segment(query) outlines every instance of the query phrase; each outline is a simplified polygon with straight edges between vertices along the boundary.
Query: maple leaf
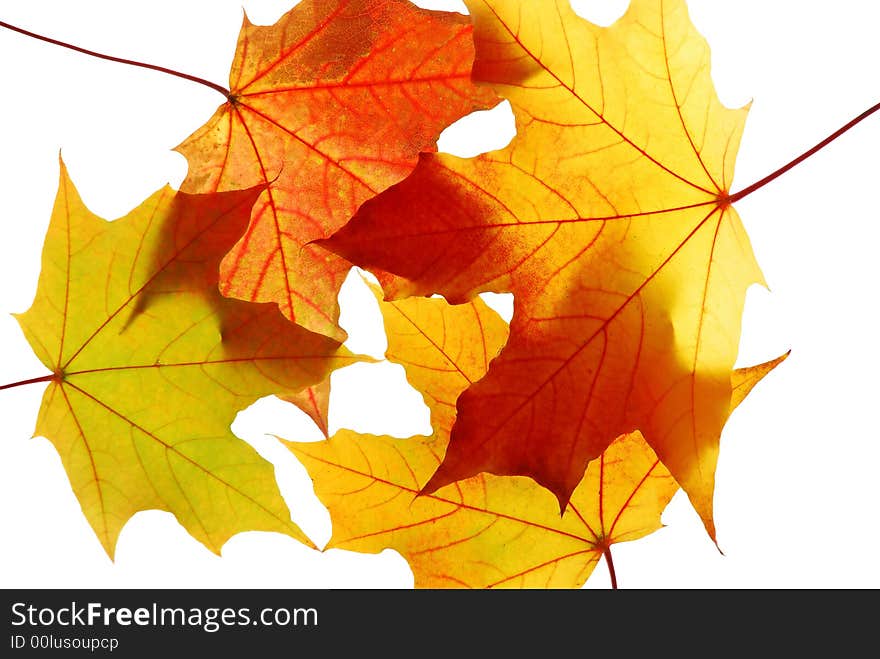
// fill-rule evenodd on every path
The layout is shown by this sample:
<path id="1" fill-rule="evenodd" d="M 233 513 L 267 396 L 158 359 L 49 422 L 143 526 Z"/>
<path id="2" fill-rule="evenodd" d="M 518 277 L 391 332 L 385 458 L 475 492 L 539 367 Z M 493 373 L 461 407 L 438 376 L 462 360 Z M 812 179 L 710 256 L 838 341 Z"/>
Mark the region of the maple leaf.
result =
<path id="1" fill-rule="evenodd" d="M 314 385 L 292 395 L 283 395 L 278 397 L 293 404 L 311 418 L 325 437 L 329 437 L 329 419 L 330 379 L 328 378 L 318 384 Z"/>
<path id="2" fill-rule="evenodd" d="M 34 433 L 49 439 L 57 449 L 84 514 L 111 558 L 122 526 L 139 510 L 158 509 L 172 512 L 192 536 L 216 553 L 230 536 L 244 530 L 278 531 L 312 544 L 294 523 L 275 483 L 273 467 L 229 430 L 236 413 L 261 397 L 273 393 L 292 394 L 325 378 L 331 369 L 351 363 L 356 359 L 336 342 L 289 323 L 274 305 L 256 305 L 222 297 L 216 288 L 219 261 L 246 226 L 252 204 L 262 190 L 254 189 L 207 196 L 176 193 L 166 186 L 126 216 L 110 223 L 92 214 L 82 202 L 62 163 L 59 190 L 47 235 L 36 296 L 30 309 L 17 317 L 26 338 L 43 364 L 51 370 Z"/>
<path id="3" fill-rule="evenodd" d="M 432 415 L 434 437 L 414 437 L 407 440 L 363 435 L 344 429 L 325 442 L 286 443 L 307 468 L 319 497 L 330 511 L 334 531 L 328 547 L 374 553 L 389 547 L 400 552 L 411 566 L 416 588 L 486 587 L 573 588 L 582 586 L 603 554 L 610 561 L 610 545 L 639 538 L 661 528 L 660 515 L 679 486 L 638 432 L 618 437 L 587 470 L 561 517 L 553 495 L 530 479 L 482 474 L 420 495 L 422 486 L 440 464 L 454 417 L 454 401 L 462 391 L 486 372 L 489 360 L 503 346 L 507 335 L 505 323 L 480 300 L 452 308 L 442 300 L 421 298 L 381 304 L 389 343 L 387 357 L 405 367 L 409 382 L 423 393 Z M 786 357 L 733 373 L 731 410 L 740 403 L 755 384 Z"/>
<path id="4" fill-rule="evenodd" d="M 351 264 L 310 242 L 330 235 L 349 220 L 362 202 L 404 178 L 416 165 L 419 152 L 434 149 L 439 133 L 456 119 L 477 109 L 490 107 L 500 100 L 488 89 L 475 87 L 469 78 L 473 61 L 472 27 L 464 15 L 419 9 L 405 0 L 304 0 L 272 26 L 254 26 L 245 18 L 230 75 L 231 97 L 206 124 L 177 148 L 189 160 L 190 170 L 181 190 L 201 193 L 267 185 L 254 208 L 249 229 L 221 264 L 221 289 L 226 295 L 252 301 L 275 301 L 287 317 L 308 328 L 338 338 L 345 336 L 337 326 L 339 311 L 336 295 Z"/>
<path id="5" fill-rule="evenodd" d="M 479 297 L 459 306 L 451 306 L 443 300 L 414 298 L 389 302 L 384 300 L 380 291 L 371 285 L 382 315 L 388 346 L 385 353 L 388 360 L 404 367 L 407 380 L 422 396 L 430 412 L 431 425 L 435 435 L 448 438 L 454 424 L 456 413 L 456 400 L 465 389 L 484 376 L 492 359 L 496 358 L 509 337 L 509 325 Z"/>
<path id="6" fill-rule="evenodd" d="M 711 537 L 715 537 L 712 502 L 720 433 L 730 411 L 732 371 L 737 352 L 746 287 L 764 281 L 728 192 L 747 109 L 730 110 L 721 105 L 711 84 L 708 46 L 690 22 L 684 0 L 634 0 L 625 15 L 607 29 L 578 18 L 566 1 L 467 0 L 474 21 L 477 56 L 473 76 L 509 100 L 517 120 L 517 135 L 507 148 L 470 159 L 426 153 L 410 178 L 363 206 L 356 219 L 323 244 L 359 265 L 397 274 L 379 276 L 389 296 L 439 293 L 458 303 L 481 291 L 514 292 L 515 310 L 509 343 L 485 376 L 458 400 L 458 418 L 444 462 L 426 487 L 428 491 L 481 472 L 528 475 L 555 492 L 563 508 L 588 465 L 617 437 L 638 429 L 688 495 Z"/>

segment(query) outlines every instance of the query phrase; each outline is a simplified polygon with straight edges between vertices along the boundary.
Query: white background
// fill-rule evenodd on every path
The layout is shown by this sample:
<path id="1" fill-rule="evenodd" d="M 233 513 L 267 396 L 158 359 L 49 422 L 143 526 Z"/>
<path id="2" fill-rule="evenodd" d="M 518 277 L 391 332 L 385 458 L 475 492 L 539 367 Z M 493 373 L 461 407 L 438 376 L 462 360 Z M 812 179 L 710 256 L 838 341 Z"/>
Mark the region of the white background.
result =
<path id="1" fill-rule="evenodd" d="M 752 288 L 746 304 L 740 365 L 763 361 L 791 348 L 792 356 L 760 385 L 729 421 L 723 436 L 715 499 L 721 556 L 681 494 L 664 513 L 665 528 L 643 540 L 614 548 L 621 588 L 880 588 L 879 442 L 875 411 L 878 406 L 878 194 L 880 113 L 801 166 L 737 205 L 772 291 Z M 0 351 L 0 384 L 46 374 L 9 314 L 29 308 L 36 287 L 42 243 L 57 185 L 59 149 L 87 205 L 104 218 L 123 216 L 163 183 L 180 184 L 187 163 L 171 149 L 205 121 L 223 99 L 208 88 L 161 74 L 89 58 L 0 29 Z M 108 559 L 80 511 L 54 448 L 46 439 L 31 437 L 44 384 L 0 391 L 0 587 L 302 587 L 411 588 L 412 576 L 403 558 L 389 550 L 375 557 L 338 551 L 316 552 L 278 534 L 246 533 L 232 538 L 219 558 L 197 543 L 165 512 L 140 513 L 123 529 L 114 563 Z M 880 99 L 880 3 L 857 0 L 690 0 L 691 16 L 712 47 L 714 76 L 721 100 L 731 107 L 754 101 L 739 156 L 734 192 L 765 176 Z M 1 4 L 0 20 L 101 52 L 162 65 L 226 84 L 243 5 L 236 0 L 154 0 L 150 2 L 11 0 Z M 403 436 L 427 431 L 427 413 L 418 396 L 404 385 L 401 368 L 384 365 L 352 367 L 335 374 L 330 425 Z M 302 440 L 321 437 L 301 414 L 266 400 L 240 415 L 233 429 L 275 463 L 295 519 L 321 546 L 330 536 L 329 520 L 298 463 L 266 433 Z M 504 107 L 444 134 L 440 149 L 464 155 L 504 145 L 512 133 L 510 113 Z M 376 308 L 357 280 L 349 280 L 342 302 L 352 349 L 381 356 L 384 346 Z M 272 23 L 293 1 L 255 0 L 242 3 L 254 23 Z M 578 2 L 578 10 L 608 22 L 623 11 L 623 1 Z M 607 588 L 608 574 L 601 564 L 586 587 Z M 462 3 L 452 0 L 429 5 L 465 11 Z"/>

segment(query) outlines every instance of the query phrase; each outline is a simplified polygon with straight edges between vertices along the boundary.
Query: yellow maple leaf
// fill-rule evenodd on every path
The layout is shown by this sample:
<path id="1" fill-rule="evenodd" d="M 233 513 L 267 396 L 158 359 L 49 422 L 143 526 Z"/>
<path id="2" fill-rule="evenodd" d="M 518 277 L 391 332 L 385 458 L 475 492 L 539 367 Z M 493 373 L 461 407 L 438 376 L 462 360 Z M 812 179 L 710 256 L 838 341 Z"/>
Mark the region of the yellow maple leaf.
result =
<path id="1" fill-rule="evenodd" d="M 48 381 L 34 433 L 48 438 L 57 449 L 84 514 L 111 558 L 122 526 L 138 511 L 156 509 L 171 511 L 190 534 L 216 553 L 233 533 L 249 530 L 277 531 L 312 544 L 295 524 L 276 486 L 273 467 L 229 429 L 236 414 L 259 398 L 273 393 L 292 394 L 326 378 L 330 370 L 357 360 L 336 342 L 289 323 L 272 304 L 257 305 L 223 298 L 217 289 L 219 261 L 244 229 L 260 188 L 207 196 L 176 193 L 166 186 L 126 216 L 110 223 L 92 214 L 82 202 L 62 165 L 59 190 L 46 239 L 36 297 L 30 309 L 17 317 L 29 343 L 52 375 L 37 379 Z"/>
<path id="2" fill-rule="evenodd" d="M 409 381 L 422 392 L 433 416 L 434 436 L 400 439 L 363 435 L 343 429 L 327 441 L 287 444 L 309 471 L 317 493 L 332 515 L 333 535 L 327 547 L 375 553 L 389 547 L 400 552 L 412 568 L 416 587 L 476 587 L 574 588 L 582 586 L 603 554 L 610 561 L 610 548 L 613 543 L 638 539 L 661 527 L 660 515 L 679 486 L 638 432 L 618 437 L 589 467 L 561 516 L 553 495 L 530 479 L 483 474 L 448 485 L 426 495 L 419 492 L 441 462 L 454 418 L 454 400 L 472 381 L 482 376 L 508 336 L 504 322 L 479 299 L 454 307 L 439 299 L 414 299 L 380 303 L 388 336 L 388 358 L 404 366 Z M 734 408 L 759 380 L 785 357 L 733 373 Z"/>

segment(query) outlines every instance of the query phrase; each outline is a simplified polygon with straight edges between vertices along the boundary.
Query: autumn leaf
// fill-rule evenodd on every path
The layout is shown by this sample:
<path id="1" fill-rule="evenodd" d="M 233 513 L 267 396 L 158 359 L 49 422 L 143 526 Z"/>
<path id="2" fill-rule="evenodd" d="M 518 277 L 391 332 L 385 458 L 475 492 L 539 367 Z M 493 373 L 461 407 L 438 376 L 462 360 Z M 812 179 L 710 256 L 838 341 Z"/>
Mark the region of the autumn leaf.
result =
<path id="1" fill-rule="evenodd" d="M 273 467 L 229 430 L 236 413 L 264 395 L 293 393 L 325 379 L 330 370 L 356 360 L 334 341 L 290 324 L 273 305 L 259 305 L 223 298 L 216 289 L 219 260 L 244 229 L 259 188 L 207 196 L 178 194 L 166 186 L 125 217 L 109 223 L 92 214 L 83 204 L 62 163 L 59 190 L 44 247 L 42 269 L 33 306 L 17 318 L 36 355 L 51 372 L 34 433 L 48 438 L 56 447 L 84 513 L 111 558 L 122 526 L 139 510 L 158 509 L 172 512 L 192 536 L 216 553 L 233 533 L 249 530 L 278 531 L 312 545 L 292 520 L 275 482 Z"/>
<path id="2" fill-rule="evenodd" d="M 415 588 L 576 588 L 583 585 L 610 544 L 641 537 L 660 527 L 660 514 L 678 487 L 637 432 L 620 438 L 588 469 L 583 485 L 576 489 L 563 516 L 552 493 L 526 477 L 483 474 L 440 488 L 431 494 L 419 495 L 421 487 L 441 462 L 444 443 L 417 437 L 405 440 L 359 434 L 343 429 L 328 440 L 288 444 L 314 480 L 316 493 L 330 511 L 334 534 L 326 547 L 375 554 L 389 547 L 401 553 L 413 571 Z M 616 509 L 609 500 L 596 507 L 596 493 L 599 489 L 624 508 Z"/>
<path id="3" fill-rule="evenodd" d="M 254 26 L 245 18 L 230 75 L 231 97 L 206 124 L 177 148 L 188 159 L 190 170 L 180 189 L 195 193 L 232 190 L 263 184 L 267 188 L 255 205 L 248 230 L 221 264 L 221 291 L 226 295 L 250 301 L 275 301 L 287 317 L 312 330 L 339 338 L 337 293 L 351 264 L 310 242 L 328 236 L 346 223 L 362 202 L 404 178 L 414 168 L 420 151 L 433 150 L 440 132 L 459 117 L 499 101 L 490 90 L 473 87 L 470 77 L 473 60 L 472 28 L 466 16 L 420 9 L 405 0 L 303 0 L 272 26 Z"/>
<path id="4" fill-rule="evenodd" d="M 772 370 L 787 358 L 790 352 L 786 353 L 773 360 L 749 367 L 741 368 L 734 370 L 731 379 L 731 390 L 730 413 L 740 405 L 740 404 L 758 383 Z"/>
<path id="5" fill-rule="evenodd" d="M 374 553 L 390 548 L 400 551 L 413 570 L 416 588 L 475 587 L 575 588 L 582 586 L 603 554 L 610 559 L 610 545 L 642 537 L 660 528 L 660 514 L 679 487 L 638 432 L 616 438 L 599 458 L 591 463 L 561 517 L 553 495 L 530 479 L 483 474 L 451 484 L 427 495 L 419 492 L 441 462 L 454 416 L 452 402 L 469 384 L 487 371 L 488 359 L 503 346 L 506 335 L 504 324 L 479 298 L 455 308 L 441 300 L 421 298 L 381 304 L 389 340 L 388 359 L 404 365 L 409 381 L 423 393 L 432 413 L 435 436 L 403 439 L 362 435 L 344 429 L 323 442 L 287 443 L 311 475 L 317 494 L 330 511 L 334 533 L 327 547 Z M 761 378 L 785 357 L 755 367 L 733 371 L 734 408 Z"/>
<path id="6" fill-rule="evenodd" d="M 492 359 L 496 357 L 508 339 L 509 331 L 508 324 L 479 297 L 459 306 L 451 306 L 443 300 L 416 298 L 387 302 L 382 299 L 381 291 L 370 286 L 379 303 L 388 343 L 386 359 L 404 367 L 408 382 L 422 395 L 430 413 L 431 425 L 436 435 L 448 438 L 455 420 L 455 407 L 458 396 L 469 386 L 484 376 Z"/>
<path id="7" fill-rule="evenodd" d="M 329 437 L 329 412 L 330 390 L 330 378 L 294 394 L 278 396 L 283 400 L 293 404 L 310 417 L 325 437 Z"/>
<path id="8" fill-rule="evenodd" d="M 381 279 L 389 296 L 439 293 L 457 303 L 481 291 L 514 292 L 515 310 L 509 343 L 486 375 L 458 400 L 458 418 L 444 462 L 425 488 L 429 491 L 481 472 L 528 475 L 555 492 L 563 509 L 591 460 L 595 460 L 617 436 L 639 430 L 688 495 L 710 535 L 715 538 L 712 502 L 720 433 L 730 411 L 732 369 L 736 359 L 745 289 L 763 280 L 729 191 L 746 111 L 723 108 L 711 84 L 708 46 L 690 23 L 684 0 L 634 0 L 625 15 L 607 29 L 578 18 L 565 0 L 537 3 L 510 0 L 467 0 L 475 25 L 475 78 L 509 100 L 517 120 L 517 135 L 507 148 L 468 159 L 426 153 L 412 176 L 362 208 L 357 218 L 324 244 L 357 264 L 394 273 Z"/>

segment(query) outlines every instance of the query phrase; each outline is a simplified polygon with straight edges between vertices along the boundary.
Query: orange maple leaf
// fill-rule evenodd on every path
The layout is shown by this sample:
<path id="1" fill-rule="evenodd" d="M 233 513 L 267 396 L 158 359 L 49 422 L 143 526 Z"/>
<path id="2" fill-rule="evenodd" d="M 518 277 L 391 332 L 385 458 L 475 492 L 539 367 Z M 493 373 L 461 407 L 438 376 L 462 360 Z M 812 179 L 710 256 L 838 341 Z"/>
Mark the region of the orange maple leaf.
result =
<path id="1" fill-rule="evenodd" d="M 35 380 L 48 382 L 34 434 L 48 438 L 57 449 L 83 512 L 111 558 L 123 525 L 139 510 L 156 509 L 171 511 L 190 534 L 216 553 L 234 533 L 250 530 L 279 531 L 312 545 L 293 521 L 275 482 L 273 466 L 229 430 L 237 413 L 264 395 L 293 393 L 325 379 L 331 370 L 357 360 L 335 341 L 289 323 L 274 305 L 248 303 L 222 297 L 217 290 L 218 262 L 244 229 L 259 188 L 211 195 L 190 195 L 163 188 L 126 216 L 109 223 L 86 209 L 62 165 L 59 190 L 46 239 L 36 296 L 30 309 L 16 318 L 35 353 L 52 374 Z"/>
<path id="2" fill-rule="evenodd" d="M 587 467 L 618 436 L 638 430 L 687 493 L 711 537 L 715 537 L 712 502 L 720 433 L 730 411 L 731 375 L 736 357 L 746 288 L 764 281 L 728 192 L 747 109 L 727 110 L 716 97 L 710 76 L 708 46 L 689 21 L 684 0 L 633 0 L 625 16 L 606 29 L 579 18 L 566 1 L 466 0 L 475 24 L 475 78 L 509 100 L 517 120 L 517 135 L 507 148 L 470 159 L 426 153 L 411 178 L 364 205 L 355 220 L 323 244 L 361 266 L 386 270 L 404 278 L 380 277 L 389 296 L 440 293 L 457 303 L 481 291 L 514 292 L 515 308 L 510 341 L 484 378 L 468 389 L 458 401 L 458 418 L 445 459 L 425 489 L 429 491 L 481 472 L 529 475 L 555 492 L 563 509 Z"/>
<path id="3" fill-rule="evenodd" d="M 431 412 L 434 435 L 403 440 L 341 430 L 327 441 L 287 444 L 309 471 L 317 494 L 330 511 L 334 531 L 327 548 L 376 553 L 388 547 L 400 552 L 411 567 L 416 588 L 465 587 L 488 588 L 574 588 L 581 587 L 603 555 L 611 564 L 611 545 L 640 538 L 661 527 L 660 515 L 679 486 L 638 432 L 618 437 L 587 470 L 561 517 L 553 495 L 530 479 L 482 474 L 443 487 L 428 495 L 419 492 L 441 461 L 454 419 L 454 402 L 462 391 L 485 374 L 489 362 L 505 343 L 508 327 L 479 299 L 455 307 L 436 299 L 415 298 L 396 302 L 380 302 L 388 338 L 388 359 L 404 366 L 409 382 L 422 393 Z M 786 357 L 733 373 L 731 412 L 757 382 Z M 616 587 L 616 576 L 612 566 L 612 582 Z"/>
<path id="4" fill-rule="evenodd" d="M 310 417 L 324 436 L 329 438 L 329 413 L 330 391 L 330 378 L 292 395 L 282 395 L 278 397 L 293 404 Z"/>
<path id="5" fill-rule="evenodd" d="M 466 16 L 420 9 L 405 0 L 304 0 L 270 27 L 254 26 L 245 18 L 230 76 L 231 97 L 206 124 L 177 148 L 188 160 L 191 169 L 180 189 L 193 193 L 233 190 L 262 184 L 268 187 L 255 205 L 248 230 L 221 264 L 221 289 L 225 295 L 251 301 L 275 301 L 287 317 L 314 331 L 339 338 L 337 293 L 351 264 L 310 242 L 330 235 L 350 219 L 360 204 L 410 174 L 421 151 L 434 150 L 440 132 L 459 117 L 499 101 L 489 89 L 475 87 L 469 78 L 473 62 L 472 28 Z"/>

